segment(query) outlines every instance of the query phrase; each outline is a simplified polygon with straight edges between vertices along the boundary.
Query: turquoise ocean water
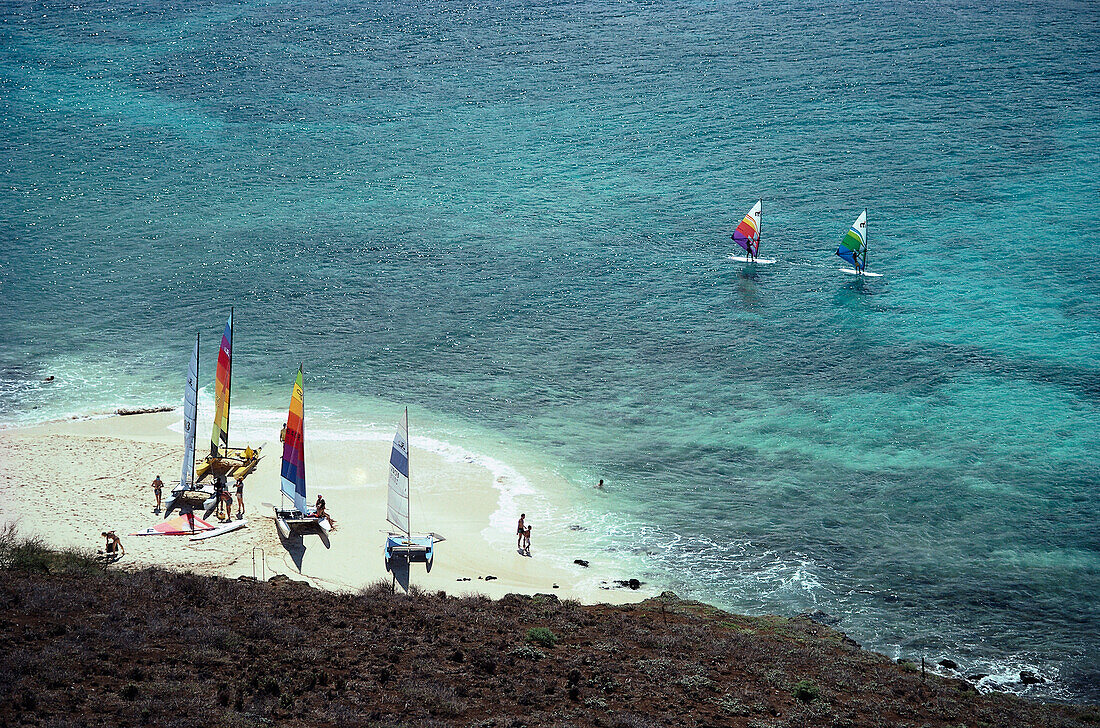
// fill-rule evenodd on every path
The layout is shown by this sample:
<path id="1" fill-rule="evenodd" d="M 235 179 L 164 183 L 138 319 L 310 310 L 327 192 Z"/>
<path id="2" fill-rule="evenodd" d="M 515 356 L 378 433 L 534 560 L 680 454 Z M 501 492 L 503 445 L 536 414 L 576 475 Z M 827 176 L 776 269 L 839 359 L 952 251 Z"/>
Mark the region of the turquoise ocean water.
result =
<path id="1" fill-rule="evenodd" d="M 1022 668 L 1047 679 L 1028 695 L 1100 701 L 1100 52 L 1100 15 L 1092 3 L 648 2 L 503 3 L 0 2 L 0 422 L 11 424 L 131 405 L 177 403 L 195 330 L 205 337 L 203 379 L 212 377 L 214 349 L 230 305 L 236 306 L 235 404 L 258 411 L 282 411 L 297 362 L 305 361 L 312 428 L 385 426 L 407 402 L 430 433 L 491 456 L 517 452 L 569 481 L 601 548 L 615 549 L 649 581 L 738 610 L 790 614 L 820 608 L 863 643 L 893 656 L 946 657 L 1006 688 Z M 732 227 L 762 197 L 764 253 L 780 263 L 752 270 L 728 260 Z M 865 283 L 838 273 L 835 243 L 866 207 L 871 268 L 886 277 Z"/>

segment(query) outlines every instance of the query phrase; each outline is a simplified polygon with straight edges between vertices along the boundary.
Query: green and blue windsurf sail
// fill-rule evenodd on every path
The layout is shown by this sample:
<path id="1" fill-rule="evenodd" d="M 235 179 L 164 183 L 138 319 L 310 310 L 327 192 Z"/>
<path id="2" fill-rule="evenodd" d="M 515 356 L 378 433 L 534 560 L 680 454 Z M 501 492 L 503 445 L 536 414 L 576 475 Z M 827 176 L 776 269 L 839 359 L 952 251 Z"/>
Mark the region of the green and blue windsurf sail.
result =
<path id="1" fill-rule="evenodd" d="M 843 238 L 836 251 L 836 255 L 850 263 L 858 270 L 862 271 L 866 265 L 866 211 L 863 211 Z"/>

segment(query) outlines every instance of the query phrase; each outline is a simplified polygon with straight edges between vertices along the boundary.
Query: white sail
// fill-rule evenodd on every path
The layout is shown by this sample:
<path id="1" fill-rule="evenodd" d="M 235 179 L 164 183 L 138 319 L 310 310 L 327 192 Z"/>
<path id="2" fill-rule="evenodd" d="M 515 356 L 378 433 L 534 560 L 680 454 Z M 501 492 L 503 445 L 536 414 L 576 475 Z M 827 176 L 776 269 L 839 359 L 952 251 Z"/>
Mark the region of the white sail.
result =
<path id="1" fill-rule="evenodd" d="M 185 448 L 179 491 L 185 490 L 190 487 L 194 466 L 195 441 L 197 418 L 198 386 L 198 368 L 199 342 L 197 336 L 195 346 L 188 370 L 186 383 L 183 414 L 184 418 L 184 444 Z"/>
<path id="2" fill-rule="evenodd" d="M 404 420 L 398 424 L 391 453 L 388 487 L 387 520 L 406 535 L 410 534 L 409 519 L 409 459 L 407 413 L 407 409 Z"/>

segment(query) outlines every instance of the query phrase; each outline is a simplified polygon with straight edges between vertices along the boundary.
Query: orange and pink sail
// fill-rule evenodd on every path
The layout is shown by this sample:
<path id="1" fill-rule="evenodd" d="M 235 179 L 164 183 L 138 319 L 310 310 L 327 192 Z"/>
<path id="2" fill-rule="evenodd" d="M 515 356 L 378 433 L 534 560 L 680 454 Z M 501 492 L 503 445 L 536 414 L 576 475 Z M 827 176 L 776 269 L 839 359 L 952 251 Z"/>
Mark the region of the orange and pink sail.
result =
<path id="1" fill-rule="evenodd" d="M 760 222 L 762 201 L 758 201 L 738 225 L 731 237 L 739 245 L 754 259 L 758 256 L 760 240 Z"/>
<path id="2" fill-rule="evenodd" d="M 225 327 L 217 360 L 215 382 L 215 407 L 211 445 L 211 457 L 221 457 L 227 454 L 228 448 L 232 358 L 233 316 L 232 311 Z"/>
<path id="3" fill-rule="evenodd" d="M 286 434 L 283 451 L 281 473 L 281 492 L 294 502 L 295 508 L 303 514 L 307 514 L 304 450 L 304 405 L 303 372 L 300 366 L 293 388 L 286 426 Z"/>

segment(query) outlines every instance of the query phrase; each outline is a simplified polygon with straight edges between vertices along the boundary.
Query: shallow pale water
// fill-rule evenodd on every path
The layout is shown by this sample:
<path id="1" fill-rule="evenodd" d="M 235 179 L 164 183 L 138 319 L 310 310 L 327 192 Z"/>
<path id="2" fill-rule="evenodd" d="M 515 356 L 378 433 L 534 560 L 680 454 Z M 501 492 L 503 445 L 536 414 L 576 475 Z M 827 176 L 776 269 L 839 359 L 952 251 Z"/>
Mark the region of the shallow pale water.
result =
<path id="1" fill-rule="evenodd" d="M 987 685 L 1032 668 L 1049 680 L 1030 694 L 1100 700 L 1100 475 L 1100 216 L 1096 181 L 1100 168 L 1100 29 L 1094 6 L 1079 4 L 716 3 L 387 4 L 5 4 L 0 17 L 0 290 L 6 307 L 0 333 L 0 417 L 6 423 L 178 400 L 193 335 L 201 329 L 206 381 L 229 305 L 237 310 L 234 402 L 257 411 L 283 410 L 292 371 L 304 360 L 316 427 L 383 426 L 408 402 L 434 436 L 486 454 L 513 453 L 572 481 L 592 536 L 642 569 L 644 578 L 736 609 L 789 613 L 821 608 L 864 643 L 893 655 L 951 657 L 967 672 L 994 673 Z M 752 271 L 729 261 L 731 229 L 757 199 L 763 198 L 763 253 L 781 262 Z M 836 242 L 865 207 L 873 282 L 837 273 Z"/>

